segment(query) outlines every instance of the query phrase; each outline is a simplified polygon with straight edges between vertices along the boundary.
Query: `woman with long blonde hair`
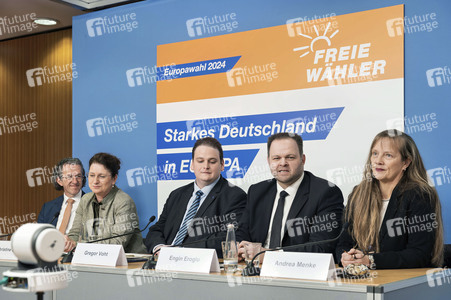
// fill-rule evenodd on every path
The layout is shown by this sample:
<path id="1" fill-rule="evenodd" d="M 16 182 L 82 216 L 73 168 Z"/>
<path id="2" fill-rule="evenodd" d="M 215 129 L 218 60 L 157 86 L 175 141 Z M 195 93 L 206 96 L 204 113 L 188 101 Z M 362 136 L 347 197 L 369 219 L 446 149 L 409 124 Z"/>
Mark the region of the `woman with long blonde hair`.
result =
<path id="1" fill-rule="evenodd" d="M 377 134 L 371 145 L 370 151 L 364 171 L 362 182 L 354 188 L 348 199 L 345 214 L 345 222 L 349 223 L 348 229 L 342 236 L 337 246 L 337 255 L 343 266 L 354 263 L 367 265 L 372 268 L 384 269 L 391 268 L 413 268 L 441 266 L 443 262 L 443 231 L 440 200 L 434 187 L 429 186 L 426 170 L 416 144 L 410 136 L 398 130 L 387 130 Z"/>

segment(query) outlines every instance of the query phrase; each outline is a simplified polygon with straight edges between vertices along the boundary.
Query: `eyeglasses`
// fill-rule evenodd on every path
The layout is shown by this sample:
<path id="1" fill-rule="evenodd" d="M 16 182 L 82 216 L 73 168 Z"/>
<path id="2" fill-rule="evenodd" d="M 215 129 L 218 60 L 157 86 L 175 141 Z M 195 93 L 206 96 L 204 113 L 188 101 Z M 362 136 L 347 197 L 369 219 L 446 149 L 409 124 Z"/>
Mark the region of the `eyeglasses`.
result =
<path id="1" fill-rule="evenodd" d="M 62 176 L 60 177 L 68 181 L 72 181 L 73 177 L 74 178 L 78 181 L 82 179 L 83 177 L 84 179 L 84 176 L 80 174 L 74 176 L 72 175 L 68 175 Z"/>
<path id="2" fill-rule="evenodd" d="M 96 176 L 95 174 L 88 174 L 89 179 L 91 180 L 95 180 L 97 177 L 99 181 L 105 181 L 107 178 L 112 176 L 113 175 L 108 175 L 100 174 Z"/>

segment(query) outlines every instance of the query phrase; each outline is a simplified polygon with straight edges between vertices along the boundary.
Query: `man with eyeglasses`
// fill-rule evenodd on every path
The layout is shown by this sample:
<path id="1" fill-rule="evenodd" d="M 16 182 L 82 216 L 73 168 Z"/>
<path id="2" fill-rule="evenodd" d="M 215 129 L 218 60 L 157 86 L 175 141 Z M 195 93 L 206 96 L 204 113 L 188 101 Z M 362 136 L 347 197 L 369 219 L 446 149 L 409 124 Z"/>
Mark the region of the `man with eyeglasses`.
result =
<path id="1" fill-rule="evenodd" d="M 81 188 L 85 186 L 86 181 L 85 172 L 81 161 L 77 158 L 63 158 L 58 164 L 54 170 L 53 176 L 55 189 L 64 191 L 64 194 L 51 201 L 44 203 L 38 217 L 38 223 L 49 223 L 55 226 L 58 230 L 64 234 L 67 234 L 71 228 L 75 217 L 76 210 L 84 193 Z"/>

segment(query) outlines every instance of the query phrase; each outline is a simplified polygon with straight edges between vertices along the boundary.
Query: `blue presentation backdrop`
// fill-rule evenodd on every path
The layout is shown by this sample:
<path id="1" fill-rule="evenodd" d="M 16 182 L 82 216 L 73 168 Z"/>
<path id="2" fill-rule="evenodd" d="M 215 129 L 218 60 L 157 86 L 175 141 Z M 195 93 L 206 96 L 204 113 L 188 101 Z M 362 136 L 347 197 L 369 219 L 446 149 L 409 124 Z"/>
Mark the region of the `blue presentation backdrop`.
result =
<path id="1" fill-rule="evenodd" d="M 135 200 L 142 227 L 151 215 L 157 215 L 157 181 L 163 177 L 162 163 L 157 160 L 157 134 L 156 83 L 162 75 L 161 69 L 157 68 L 157 45 L 172 43 L 286 24 L 293 19 L 305 21 L 401 4 L 405 5 L 404 31 L 405 41 L 405 120 L 390 120 L 386 127 L 396 127 L 403 123 L 405 131 L 413 137 L 419 147 L 433 184 L 437 189 L 442 203 L 446 242 L 451 242 L 451 199 L 450 140 L 451 121 L 448 116 L 451 109 L 451 63 L 449 59 L 451 18 L 451 3 L 447 0 L 424 1 L 416 0 L 402 1 L 344 0 L 302 1 L 274 0 L 178 1 L 153 1 L 137 3 L 75 17 L 73 23 L 73 60 L 79 77 L 73 80 L 73 156 L 81 158 L 87 170 L 89 158 L 97 152 L 109 152 L 123 160 L 117 184 Z M 202 25 L 206 21 L 216 22 L 223 25 L 206 31 Z M 399 24 L 387 24 L 387 30 L 394 35 L 399 29 Z M 249 151 L 245 156 L 250 165 L 255 154 Z M 343 145 L 352 156 L 352 145 Z M 160 160 L 172 158 L 171 154 L 165 154 Z M 187 153 L 192 145 L 186 143 Z M 192 175 L 187 174 L 185 179 L 191 179 Z"/>

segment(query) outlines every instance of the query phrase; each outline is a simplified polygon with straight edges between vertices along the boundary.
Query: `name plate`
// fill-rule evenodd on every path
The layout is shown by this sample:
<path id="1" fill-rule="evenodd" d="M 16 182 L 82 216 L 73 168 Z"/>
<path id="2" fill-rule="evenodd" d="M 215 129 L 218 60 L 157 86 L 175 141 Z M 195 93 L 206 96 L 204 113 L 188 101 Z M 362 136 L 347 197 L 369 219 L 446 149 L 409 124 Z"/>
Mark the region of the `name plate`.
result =
<path id="1" fill-rule="evenodd" d="M 266 252 L 263 263 L 260 276 L 277 277 L 292 278 L 301 279 L 322 280 L 334 279 L 335 275 L 335 266 L 332 254 L 320 253 L 290 252 L 274 252 Z"/>
<path id="2" fill-rule="evenodd" d="M 213 249 L 183 248 L 169 247 L 162 247 L 159 253 L 156 270 L 167 271 L 181 271 L 207 274 L 211 272 L 220 272 L 219 261 L 215 250 Z"/>
<path id="3" fill-rule="evenodd" d="M 85 243 L 78 243 L 72 260 L 72 264 L 96 265 L 103 266 L 109 266 L 113 267 L 118 266 L 126 266 L 128 265 L 124 250 L 122 245 L 105 244 Z"/>
<path id="4" fill-rule="evenodd" d="M 18 260 L 17 258 L 12 251 L 11 245 L 11 241 L 0 241 L 0 259 L 3 260 L 12 260 L 16 261 Z"/>

